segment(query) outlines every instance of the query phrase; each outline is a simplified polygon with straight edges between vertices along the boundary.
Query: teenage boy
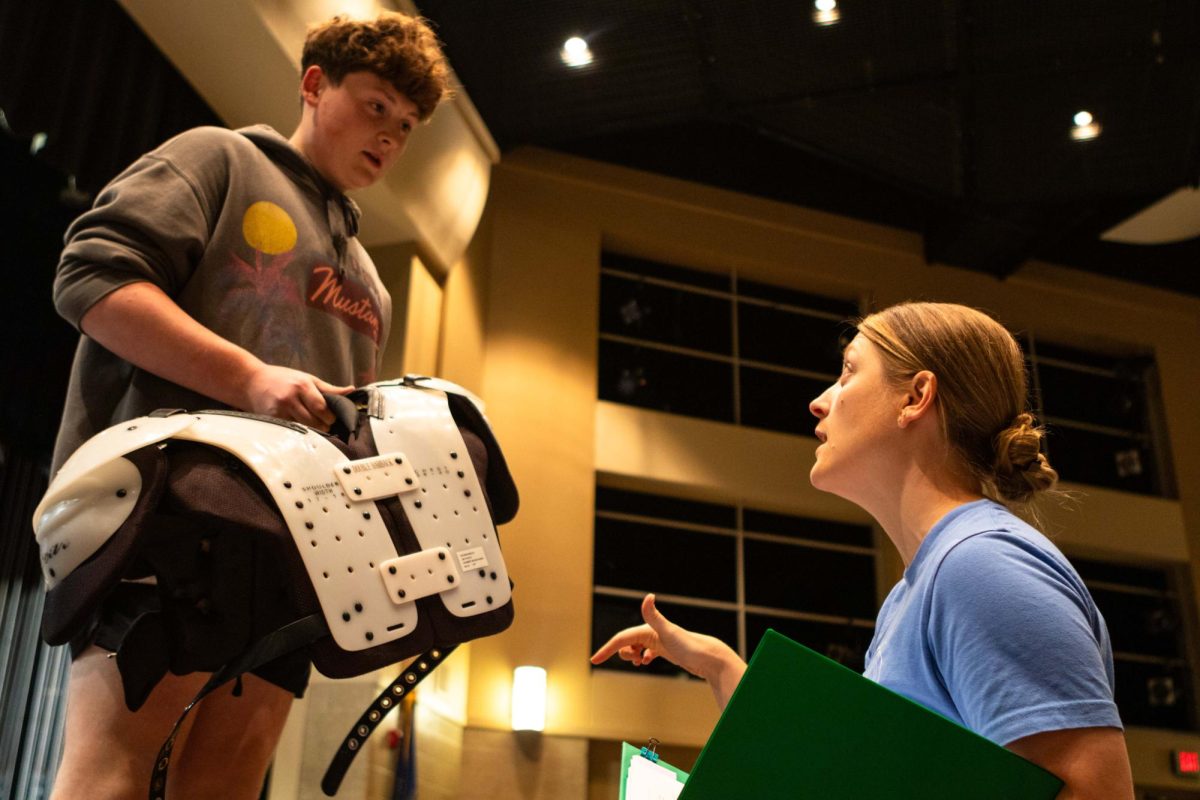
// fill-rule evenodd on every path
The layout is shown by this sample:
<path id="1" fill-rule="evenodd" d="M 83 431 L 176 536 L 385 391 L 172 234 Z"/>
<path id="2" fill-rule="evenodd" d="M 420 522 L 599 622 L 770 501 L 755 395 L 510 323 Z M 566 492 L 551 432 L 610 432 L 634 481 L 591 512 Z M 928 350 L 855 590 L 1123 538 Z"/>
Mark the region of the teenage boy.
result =
<path id="1" fill-rule="evenodd" d="M 391 299 L 356 236 L 359 209 L 343 193 L 376 183 L 399 158 L 414 127 L 429 117 L 448 90 L 448 69 L 435 36 L 422 20 L 387 11 L 372 22 L 335 18 L 309 30 L 302 57 L 301 120 L 289 139 L 262 125 L 236 131 L 205 127 L 186 132 L 139 159 L 100 193 L 94 207 L 72 224 L 54 285 L 56 308 L 82 332 L 54 457 L 55 471 L 80 443 L 112 424 L 162 408 L 234 408 L 326 428 L 333 420 L 320 392 L 340 393 L 376 379 L 391 317 Z M 73 640 L 64 751 L 53 798 L 146 797 L 154 758 L 179 713 L 208 677 L 206 673 L 161 676 L 136 714 L 125 707 L 126 690 L 114 655 L 139 617 L 158 611 L 154 587 L 124 582 L 97 608 L 94 620 Z M 256 798 L 294 696 L 304 694 L 310 665 L 301 654 L 274 661 L 245 676 L 239 697 L 228 686 L 209 695 L 191 716 L 173 751 L 169 793 L 176 798 Z"/>

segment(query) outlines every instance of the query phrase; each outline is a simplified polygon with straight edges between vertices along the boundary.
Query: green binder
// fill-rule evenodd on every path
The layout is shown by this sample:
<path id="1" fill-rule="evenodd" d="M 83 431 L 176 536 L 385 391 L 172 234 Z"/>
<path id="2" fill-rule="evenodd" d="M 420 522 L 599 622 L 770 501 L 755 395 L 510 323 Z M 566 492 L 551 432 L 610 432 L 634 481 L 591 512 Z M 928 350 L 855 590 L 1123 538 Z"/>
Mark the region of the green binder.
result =
<path id="1" fill-rule="evenodd" d="M 780 800 L 784 798 L 831 800 L 1051 800 L 1063 785 L 1057 777 L 1006 749 L 769 629 L 757 648 L 744 675 L 695 764 L 678 800 Z"/>

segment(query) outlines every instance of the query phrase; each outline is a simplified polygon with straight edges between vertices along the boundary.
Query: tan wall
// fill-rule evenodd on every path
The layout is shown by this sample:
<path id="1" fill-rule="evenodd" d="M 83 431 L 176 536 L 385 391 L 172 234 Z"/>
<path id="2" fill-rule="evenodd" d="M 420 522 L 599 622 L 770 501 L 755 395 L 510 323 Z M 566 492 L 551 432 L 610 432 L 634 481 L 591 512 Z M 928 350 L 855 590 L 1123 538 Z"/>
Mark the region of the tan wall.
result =
<path id="1" fill-rule="evenodd" d="M 652 735 L 675 744 L 700 745 L 717 717 L 708 690 L 697 682 L 591 671 L 588 664 L 594 479 L 598 469 L 627 480 L 834 518 L 862 519 L 861 511 L 810 489 L 805 478 L 815 441 L 633 410 L 595 400 L 600 247 L 701 269 L 738 270 L 741 276 L 848 299 L 866 298 L 879 306 L 911 297 L 959 301 L 989 309 L 1010 325 L 1065 343 L 1154 351 L 1158 361 L 1180 492 L 1178 502 L 1087 489 L 1080 511 L 1052 511 L 1049 522 L 1065 548 L 1163 562 L 1188 560 L 1200 535 L 1200 423 L 1191 393 L 1200 382 L 1193 351 L 1200 340 L 1200 302 L 1044 265 L 1029 266 L 1005 282 L 955 268 L 924 265 L 917 235 L 532 149 L 509 155 L 495 172 L 485 225 L 459 273 L 447 280 L 447 331 L 468 331 L 457 345 L 443 340 L 442 364 L 448 377 L 474 382 L 471 357 L 483 358 L 480 388 L 523 495 L 520 516 L 501 531 L 516 588 L 517 620 L 510 632 L 473 644 L 466 730 L 507 728 L 510 670 L 521 663 L 545 666 L 549 674 L 547 732 L 558 737 L 643 740 Z M 1172 784 L 1157 765 L 1165 759 L 1163 737 L 1130 731 L 1136 775 L 1161 786 Z M 1170 735 L 1173 745 L 1200 748 L 1200 737 Z M 806 414 L 807 398 L 795 398 L 797 413 Z"/>
<path id="2" fill-rule="evenodd" d="M 488 266 L 491 255 L 491 216 L 486 214 L 463 258 L 448 274 L 443 286 L 442 316 L 443 326 L 438 357 L 438 376 L 457 383 L 478 394 L 482 394 L 483 372 L 485 357 L 485 336 L 488 277 Z"/>
<path id="3" fill-rule="evenodd" d="M 393 312 L 391 325 L 380 371 L 379 379 L 383 380 L 401 377 L 405 371 L 406 344 L 411 338 L 405 322 L 413 280 L 413 265 L 417 251 L 415 243 L 406 242 L 371 249 L 370 253 L 380 277 L 392 299 Z M 419 332 L 412 335 L 419 337 Z"/>

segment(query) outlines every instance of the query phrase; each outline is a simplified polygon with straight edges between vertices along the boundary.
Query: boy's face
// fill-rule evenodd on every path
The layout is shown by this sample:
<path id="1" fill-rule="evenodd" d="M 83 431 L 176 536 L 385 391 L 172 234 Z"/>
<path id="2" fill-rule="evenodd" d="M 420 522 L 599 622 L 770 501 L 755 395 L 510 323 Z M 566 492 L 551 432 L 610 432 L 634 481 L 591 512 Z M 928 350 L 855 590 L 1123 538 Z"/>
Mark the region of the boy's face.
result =
<path id="1" fill-rule="evenodd" d="M 303 152 L 322 175 L 341 191 L 363 188 L 375 183 L 395 162 L 403 152 L 409 135 L 419 120 L 417 106 L 391 84 L 372 72 L 360 71 L 347 74 L 340 84 L 335 85 L 318 67 L 310 67 L 302 79 L 302 91 L 308 130 L 300 145 Z"/>

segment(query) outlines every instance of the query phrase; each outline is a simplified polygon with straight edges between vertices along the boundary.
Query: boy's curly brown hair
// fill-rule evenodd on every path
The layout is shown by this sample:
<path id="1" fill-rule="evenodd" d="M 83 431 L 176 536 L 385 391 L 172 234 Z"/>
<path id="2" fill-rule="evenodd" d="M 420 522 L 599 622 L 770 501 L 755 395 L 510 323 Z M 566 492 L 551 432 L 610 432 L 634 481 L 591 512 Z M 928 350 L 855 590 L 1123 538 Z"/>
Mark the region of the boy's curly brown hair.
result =
<path id="1" fill-rule="evenodd" d="M 354 20 L 342 15 L 309 27 L 302 54 L 302 71 L 315 64 L 337 85 L 350 73 L 363 70 L 372 72 L 390 83 L 416 105 L 421 121 L 429 118 L 441 100 L 449 94 L 449 68 L 437 38 L 425 19 L 385 10 L 374 20 Z"/>

